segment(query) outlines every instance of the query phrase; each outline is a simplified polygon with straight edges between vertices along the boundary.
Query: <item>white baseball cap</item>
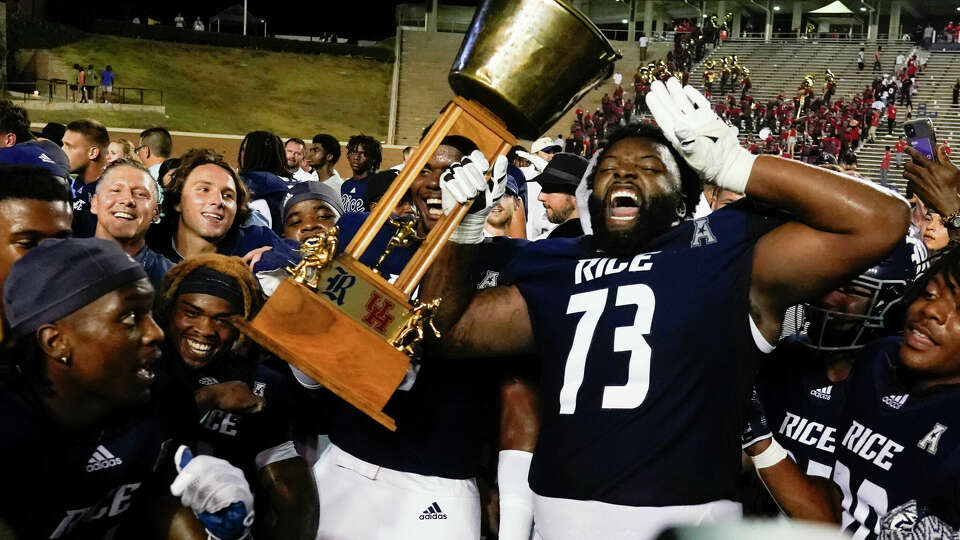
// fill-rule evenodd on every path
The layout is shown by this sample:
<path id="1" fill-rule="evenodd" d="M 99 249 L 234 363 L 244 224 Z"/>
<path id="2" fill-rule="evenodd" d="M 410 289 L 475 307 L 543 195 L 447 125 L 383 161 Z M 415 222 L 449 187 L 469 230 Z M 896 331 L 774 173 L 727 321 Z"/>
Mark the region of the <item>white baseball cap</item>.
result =
<path id="1" fill-rule="evenodd" d="M 536 140 L 531 147 L 531 153 L 536 153 L 542 151 L 550 153 L 554 153 L 563 149 L 555 141 L 549 137 L 543 137 Z"/>

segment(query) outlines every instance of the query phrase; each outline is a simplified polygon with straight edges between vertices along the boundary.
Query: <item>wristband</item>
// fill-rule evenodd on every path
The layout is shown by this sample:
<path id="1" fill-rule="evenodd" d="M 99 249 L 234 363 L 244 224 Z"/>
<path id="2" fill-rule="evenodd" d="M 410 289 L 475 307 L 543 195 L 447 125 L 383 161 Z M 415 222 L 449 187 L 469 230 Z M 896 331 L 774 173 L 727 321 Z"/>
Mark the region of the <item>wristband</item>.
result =
<path id="1" fill-rule="evenodd" d="M 788 457 L 787 451 L 777 442 L 775 438 L 771 438 L 770 445 L 762 452 L 755 456 L 750 457 L 756 469 L 767 468 L 776 464 Z"/>
<path id="2" fill-rule="evenodd" d="M 482 213 L 467 214 L 451 235 L 449 241 L 460 244 L 478 244 L 483 242 L 483 232 L 486 221 L 486 215 Z M 468 201 L 468 205 L 472 201 Z"/>
<path id="3" fill-rule="evenodd" d="M 741 147 L 738 148 L 743 151 L 731 159 L 724 171 L 724 174 L 718 175 L 717 181 L 717 185 L 723 188 L 739 193 L 745 193 L 747 184 L 755 161 L 758 156 L 751 154 Z"/>

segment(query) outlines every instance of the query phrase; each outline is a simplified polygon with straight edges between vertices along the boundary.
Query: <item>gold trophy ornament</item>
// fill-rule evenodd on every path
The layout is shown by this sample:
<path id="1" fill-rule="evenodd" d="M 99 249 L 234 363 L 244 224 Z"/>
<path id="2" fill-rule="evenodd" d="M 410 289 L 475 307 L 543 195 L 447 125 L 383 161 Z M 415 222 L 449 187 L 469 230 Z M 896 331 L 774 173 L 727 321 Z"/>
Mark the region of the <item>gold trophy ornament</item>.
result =
<path id="1" fill-rule="evenodd" d="M 253 321 L 234 320 L 239 330 L 386 427 L 394 431 L 396 422 L 381 411 L 408 371 L 411 354 L 428 329 L 436 335 L 431 319 L 441 300 L 432 298 L 412 306 L 408 299 L 470 206 L 461 204 L 435 225 L 393 284 L 358 261 L 443 140 L 448 135 L 461 135 L 473 141 L 491 164 L 515 144 L 517 136 L 535 140 L 597 84 L 612 74 L 615 60 L 621 58 L 597 27 L 567 0 L 484 0 L 478 7 L 447 79 L 456 97 L 445 106 L 376 207 L 341 254 L 330 260 L 320 248 L 328 245 L 328 239 L 311 243 L 292 277 L 282 282 Z M 390 248 L 413 243 L 409 232 L 396 232 Z"/>
<path id="2" fill-rule="evenodd" d="M 388 222 L 395 227 L 396 231 L 390 239 L 384 251 L 373 269 L 373 273 L 380 274 L 380 268 L 386 259 L 393 250 L 398 247 L 410 247 L 412 243 L 421 241 L 425 238 L 417 233 L 417 227 L 418 221 L 415 219 L 400 220 L 391 218 Z"/>
<path id="3" fill-rule="evenodd" d="M 293 276 L 294 281 L 315 291 L 319 286 L 319 280 L 320 272 L 327 267 L 334 257 L 338 241 L 339 228 L 335 226 L 317 236 L 306 239 L 300 247 L 301 261 L 293 267 L 285 269 Z"/>

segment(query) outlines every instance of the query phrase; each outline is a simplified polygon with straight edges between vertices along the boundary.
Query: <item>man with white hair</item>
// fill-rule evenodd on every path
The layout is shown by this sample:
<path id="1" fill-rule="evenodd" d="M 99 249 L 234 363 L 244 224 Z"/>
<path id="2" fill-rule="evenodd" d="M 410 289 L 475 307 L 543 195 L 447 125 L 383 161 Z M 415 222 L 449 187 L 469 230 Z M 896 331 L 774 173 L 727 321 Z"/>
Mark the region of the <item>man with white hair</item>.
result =
<path id="1" fill-rule="evenodd" d="M 106 168 L 91 199 L 91 214 L 98 216 L 94 237 L 118 242 L 126 253 L 143 266 L 155 290 L 162 290 L 163 277 L 175 264 L 146 246 L 146 234 L 151 224 L 159 219 L 159 192 L 157 184 L 146 167 L 139 162 L 128 159 L 119 159 Z"/>

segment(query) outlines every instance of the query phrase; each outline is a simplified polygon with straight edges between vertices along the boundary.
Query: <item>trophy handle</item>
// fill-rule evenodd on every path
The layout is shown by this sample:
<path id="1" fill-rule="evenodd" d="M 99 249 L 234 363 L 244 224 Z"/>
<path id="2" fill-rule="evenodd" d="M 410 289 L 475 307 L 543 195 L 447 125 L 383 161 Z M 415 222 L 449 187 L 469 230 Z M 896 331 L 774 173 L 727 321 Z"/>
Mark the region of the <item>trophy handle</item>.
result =
<path id="1" fill-rule="evenodd" d="M 474 101 L 456 97 L 444 109 L 380 202 L 355 235 L 344 252 L 358 260 L 389 218 L 392 211 L 406 193 L 416 177 L 433 155 L 443 138 L 451 134 L 464 136 L 476 143 L 491 165 L 490 175 L 494 161 L 499 155 L 506 154 L 516 141 L 503 122 L 487 109 Z M 394 285 L 407 296 L 411 294 L 450 236 L 467 213 L 469 206 L 461 204 L 450 214 L 440 220 L 407 265 Z"/>

